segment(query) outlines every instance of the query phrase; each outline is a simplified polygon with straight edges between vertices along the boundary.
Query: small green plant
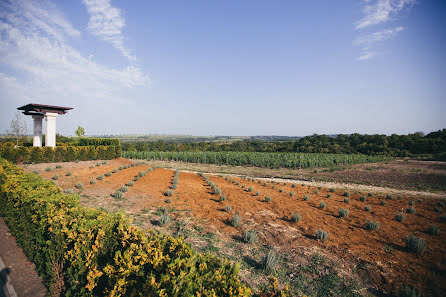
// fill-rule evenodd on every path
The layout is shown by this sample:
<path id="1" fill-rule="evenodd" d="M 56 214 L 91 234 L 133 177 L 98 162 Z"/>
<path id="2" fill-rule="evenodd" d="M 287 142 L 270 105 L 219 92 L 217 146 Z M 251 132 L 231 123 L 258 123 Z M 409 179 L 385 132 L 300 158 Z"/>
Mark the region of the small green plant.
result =
<path id="1" fill-rule="evenodd" d="M 135 181 L 139 181 L 140 177 L 139 176 L 135 176 L 133 180 L 133 181 L 137 182 Z"/>
<path id="2" fill-rule="evenodd" d="M 246 188 L 247 187 L 243 184 L 241 185 L 242 189 Z"/>
<path id="3" fill-rule="evenodd" d="M 140 178 L 145 176 L 147 174 L 143 171 L 142 171 L 138 173 L 138 175 Z"/>
<path id="4" fill-rule="evenodd" d="M 418 254 L 416 255 L 421 255 L 426 249 L 426 245 L 424 239 L 416 237 L 415 235 L 409 235 L 411 236 L 406 236 L 404 239 L 404 241 L 408 250 L 409 251 Z"/>
<path id="5" fill-rule="evenodd" d="M 435 207 L 434 210 L 435 212 L 440 213 L 442 212 L 442 208 L 438 207 Z"/>
<path id="6" fill-rule="evenodd" d="M 47 167 L 45 170 L 45 171 L 50 172 L 52 171 L 52 168 L 51 167 Z"/>
<path id="7" fill-rule="evenodd" d="M 437 203 L 437 206 L 442 207 L 446 206 L 445 205 L 445 203 L 441 201 Z"/>
<path id="8" fill-rule="evenodd" d="M 110 172 L 108 172 L 104 174 L 106 175 L 104 176 L 108 177 L 112 175 L 112 173 Z"/>
<path id="9" fill-rule="evenodd" d="M 418 203 L 422 203 L 424 201 L 422 199 L 418 199 L 417 201 Z"/>
<path id="10" fill-rule="evenodd" d="M 253 188 L 252 187 L 248 187 L 247 191 L 250 192 L 254 191 L 253 190 Z"/>
<path id="11" fill-rule="evenodd" d="M 116 168 L 112 170 L 112 173 L 117 173 L 118 172 L 118 168 L 117 170 Z"/>
<path id="12" fill-rule="evenodd" d="M 56 169 L 61 169 L 62 167 L 62 165 L 58 164 L 57 166 L 56 164 Z"/>
<path id="13" fill-rule="evenodd" d="M 321 201 L 319 206 L 321 209 L 325 209 L 327 206 L 325 202 L 323 201 Z"/>
<path id="14" fill-rule="evenodd" d="M 231 225 L 236 228 L 240 227 L 241 225 L 242 220 L 241 216 L 237 213 L 232 217 L 231 221 Z"/>
<path id="15" fill-rule="evenodd" d="M 404 213 L 400 212 L 398 212 L 394 214 L 394 218 L 396 221 L 401 222 L 405 220 L 405 216 Z"/>
<path id="16" fill-rule="evenodd" d="M 169 190 L 165 191 L 163 194 L 166 196 L 172 196 L 173 195 L 173 191 Z"/>
<path id="17" fill-rule="evenodd" d="M 366 211 L 370 211 L 371 210 L 371 206 L 367 205 L 364 207 L 365 212 Z"/>
<path id="18" fill-rule="evenodd" d="M 232 209 L 232 207 L 228 205 L 225 207 L 225 211 L 228 212 L 230 212 Z"/>
<path id="19" fill-rule="evenodd" d="M 368 199 L 364 196 L 361 196 L 360 199 L 361 202 L 363 202 L 367 200 Z"/>
<path id="20" fill-rule="evenodd" d="M 57 174 L 53 176 L 52 179 L 54 180 L 58 180 L 59 179 L 59 175 Z"/>
<path id="21" fill-rule="evenodd" d="M 344 218 L 349 216 L 349 210 L 344 208 L 340 208 L 338 211 L 339 217 Z"/>
<path id="22" fill-rule="evenodd" d="M 90 184 L 95 184 L 96 182 L 96 181 L 93 177 L 90 181 Z"/>
<path id="23" fill-rule="evenodd" d="M 384 200 L 383 200 L 379 203 L 384 206 L 385 206 L 387 202 Z"/>
<path id="24" fill-rule="evenodd" d="M 127 192 L 128 192 L 128 187 L 126 186 L 122 186 L 120 189 L 120 191 L 124 193 Z"/>
<path id="25" fill-rule="evenodd" d="M 125 185 L 129 186 L 133 186 L 134 185 L 134 181 L 130 181 Z"/>
<path id="26" fill-rule="evenodd" d="M 291 221 L 295 223 L 299 222 L 301 219 L 301 215 L 297 213 L 293 213 L 291 216 Z"/>
<path id="27" fill-rule="evenodd" d="M 226 196 L 225 195 L 221 195 L 219 198 L 220 203 L 221 202 L 226 200 Z"/>
<path id="28" fill-rule="evenodd" d="M 336 191 L 335 188 L 330 188 L 330 192 L 334 193 Z"/>
<path id="29" fill-rule="evenodd" d="M 69 170 L 66 174 L 66 176 L 71 176 L 72 174 Z"/>
<path id="30" fill-rule="evenodd" d="M 167 199 L 166 198 L 165 203 L 171 203 L 171 199 Z"/>
<path id="31" fill-rule="evenodd" d="M 306 194 L 303 198 L 304 201 L 309 201 L 309 196 L 307 195 Z"/>
<path id="32" fill-rule="evenodd" d="M 256 242 L 257 238 L 257 232 L 254 230 L 246 230 L 244 233 L 244 242 L 250 244 L 252 244 Z"/>
<path id="33" fill-rule="evenodd" d="M 64 190 L 64 193 L 69 194 L 73 194 L 74 192 L 73 188 L 66 188 L 68 189 Z"/>
<path id="34" fill-rule="evenodd" d="M 113 194 L 113 196 L 115 199 L 119 199 L 122 198 L 122 192 L 118 190 Z"/>
<path id="35" fill-rule="evenodd" d="M 99 175 L 97 178 L 97 180 L 103 180 L 104 179 L 104 175 Z"/>
<path id="36" fill-rule="evenodd" d="M 283 189 L 279 189 L 279 191 L 281 194 L 284 190 Z"/>
<path id="37" fill-rule="evenodd" d="M 100 163 L 96 163 L 96 164 L 94 165 L 98 167 L 102 165 Z"/>
<path id="38" fill-rule="evenodd" d="M 369 230 L 378 230 L 380 227 L 380 223 L 375 221 L 367 221 L 366 224 L 366 228 Z"/>
<path id="39" fill-rule="evenodd" d="M 292 197 L 296 194 L 292 191 L 288 193 L 290 194 L 289 195 Z"/>
<path id="40" fill-rule="evenodd" d="M 37 171 L 36 169 L 32 171 L 34 174 L 38 174 L 38 169 Z"/>
<path id="41" fill-rule="evenodd" d="M 296 188 L 296 184 L 292 184 L 292 188 Z"/>
<path id="42" fill-rule="evenodd" d="M 368 197 L 372 197 L 374 195 L 372 193 L 368 193 L 367 195 Z"/>
<path id="43" fill-rule="evenodd" d="M 434 225 L 430 225 L 426 230 L 426 233 L 429 234 L 434 235 L 438 235 L 439 231 L 440 231 L 438 226 Z"/>
<path id="44" fill-rule="evenodd" d="M 104 161 L 102 161 L 103 166 L 104 165 L 108 163 L 105 159 Z M 99 163 L 98 162 L 98 164 L 99 164 Z"/>
<path id="45" fill-rule="evenodd" d="M 399 288 L 398 296 L 401 297 L 421 297 L 421 293 L 415 288 L 409 285 L 404 285 Z"/>
<path id="46" fill-rule="evenodd" d="M 219 188 L 215 188 L 214 192 L 212 192 L 216 195 L 221 194 L 221 189 Z"/>
<path id="47" fill-rule="evenodd" d="M 330 198 L 332 197 L 332 194 L 326 194 L 328 195 L 325 197 Z"/>
<path id="48" fill-rule="evenodd" d="M 77 184 L 74 186 L 78 189 L 82 189 L 83 188 L 83 184 L 81 182 Z"/>
<path id="49" fill-rule="evenodd" d="M 273 184 L 272 189 L 276 189 L 276 186 L 274 185 Z"/>
<path id="50" fill-rule="evenodd" d="M 412 200 L 410 200 L 409 203 L 410 206 L 414 205 L 416 203 Z"/>
<path id="51" fill-rule="evenodd" d="M 314 194 L 318 194 L 318 190 L 314 190 L 313 192 Z"/>
<path id="52" fill-rule="evenodd" d="M 318 230 L 316 233 L 316 239 L 322 241 L 322 242 L 328 239 L 329 235 L 327 231 L 322 230 Z"/>
<path id="53" fill-rule="evenodd" d="M 270 272 L 274 271 L 276 264 L 277 260 L 277 256 L 275 252 L 271 249 L 268 253 L 263 259 L 263 269 L 266 271 Z"/>
<path id="54" fill-rule="evenodd" d="M 344 198 L 344 202 L 348 204 L 350 203 L 350 199 L 348 198 Z"/>
<path id="55" fill-rule="evenodd" d="M 88 167 L 90 168 L 91 169 L 92 169 L 96 166 L 92 165 Z"/>
<path id="56" fill-rule="evenodd" d="M 388 200 L 393 200 L 393 196 L 391 195 L 387 195 L 386 198 Z"/>
<path id="57" fill-rule="evenodd" d="M 348 192 L 344 192 L 343 196 L 348 197 L 350 197 L 350 193 Z"/>
<path id="58" fill-rule="evenodd" d="M 255 195 L 255 196 L 259 196 L 260 194 L 260 192 L 256 192 Z"/>
<path id="59" fill-rule="evenodd" d="M 265 196 L 264 202 L 265 201 L 266 202 L 270 202 L 271 201 L 271 197 L 269 196 Z"/>
<path id="60" fill-rule="evenodd" d="M 165 226 L 170 223 L 171 219 L 169 215 L 168 216 L 167 212 L 163 212 L 162 216 L 161 214 L 159 221 L 158 219 L 158 225 L 161 226 Z"/>
<path id="61" fill-rule="evenodd" d="M 407 209 L 406 212 L 409 213 L 415 213 L 416 211 L 414 207 L 411 207 Z"/>

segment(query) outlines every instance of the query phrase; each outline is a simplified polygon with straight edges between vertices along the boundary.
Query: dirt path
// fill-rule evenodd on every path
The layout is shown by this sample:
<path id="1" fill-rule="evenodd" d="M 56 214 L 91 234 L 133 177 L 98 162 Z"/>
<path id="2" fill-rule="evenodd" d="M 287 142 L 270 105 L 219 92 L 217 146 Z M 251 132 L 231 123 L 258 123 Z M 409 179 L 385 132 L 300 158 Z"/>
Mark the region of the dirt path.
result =
<path id="1" fill-rule="evenodd" d="M 0 219 L 0 255 L 5 265 L 10 272 L 11 281 L 16 292 L 19 297 L 33 296 L 34 297 L 42 297 L 46 296 L 47 292 L 42 280 L 38 275 L 35 268 L 35 265 L 28 260 L 20 247 L 16 244 L 14 235 L 13 237 L 10 232 L 8 227 L 1 216 Z"/>

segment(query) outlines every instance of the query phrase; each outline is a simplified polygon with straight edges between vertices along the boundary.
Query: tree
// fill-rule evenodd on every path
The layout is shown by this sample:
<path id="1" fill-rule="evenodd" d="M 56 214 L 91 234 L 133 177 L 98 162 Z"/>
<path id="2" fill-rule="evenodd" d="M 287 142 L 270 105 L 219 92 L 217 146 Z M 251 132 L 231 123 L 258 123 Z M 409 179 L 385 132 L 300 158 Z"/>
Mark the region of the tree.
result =
<path id="1" fill-rule="evenodd" d="M 16 138 L 16 145 L 18 145 L 19 139 L 25 137 L 27 132 L 27 127 L 25 121 L 21 118 L 21 113 L 17 111 L 14 116 L 14 117 L 10 123 L 10 129 L 7 131 L 9 135 L 13 136 L 12 137 Z"/>
<path id="2" fill-rule="evenodd" d="M 83 127 L 79 126 L 78 127 L 76 131 L 75 130 L 75 135 L 78 137 L 84 137 L 85 135 L 85 131 Z"/>

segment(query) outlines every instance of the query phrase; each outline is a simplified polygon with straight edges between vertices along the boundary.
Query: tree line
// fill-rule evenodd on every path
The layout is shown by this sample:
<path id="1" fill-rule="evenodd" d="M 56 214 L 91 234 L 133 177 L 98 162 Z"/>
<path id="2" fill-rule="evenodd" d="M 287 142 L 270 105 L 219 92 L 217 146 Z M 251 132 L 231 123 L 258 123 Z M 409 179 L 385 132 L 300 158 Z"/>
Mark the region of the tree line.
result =
<path id="1" fill-rule="evenodd" d="M 283 152 L 306 153 L 324 153 L 381 155 L 385 155 L 402 157 L 411 156 L 418 154 L 437 154 L 446 152 L 446 129 L 441 130 L 424 135 L 420 132 L 406 135 L 398 135 L 394 134 L 390 136 L 382 135 L 366 135 L 356 134 L 331 136 L 315 134 L 291 141 L 271 141 L 249 140 L 230 142 L 166 142 L 162 140 L 149 142 L 130 142 L 122 143 L 122 150 L 127 151 L 188 151 L 197 152 L 201 151 L 222 152 L 228 151 L 241 152 Z"/>

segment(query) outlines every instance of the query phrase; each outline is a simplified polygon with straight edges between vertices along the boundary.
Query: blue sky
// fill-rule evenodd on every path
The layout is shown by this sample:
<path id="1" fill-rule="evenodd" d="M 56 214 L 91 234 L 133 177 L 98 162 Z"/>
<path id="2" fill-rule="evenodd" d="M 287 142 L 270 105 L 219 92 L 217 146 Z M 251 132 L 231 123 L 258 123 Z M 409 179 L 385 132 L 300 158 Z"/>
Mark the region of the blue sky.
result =
<path id="1" fill-rule="evenodd" d="M 57 125 L 58 133 L 72 135 L 79 124 L 90 134 L 282 135 L 302 136 L 313 134 L 358 133 L 403 134 L 419 131 L 428 132 L 446 128 L 446 1 L 432 0 L 300 1 L 225 0 L 215 1 L 113 1 L 107 0 L 49 1 L 0 0 L 0 127 L 2 132 L 8 128 L 16 107 L 32 102 L 73 107 L 72 111 L 58 118 Z M 32 119 L 26 118 L 31 133 Z"/>

